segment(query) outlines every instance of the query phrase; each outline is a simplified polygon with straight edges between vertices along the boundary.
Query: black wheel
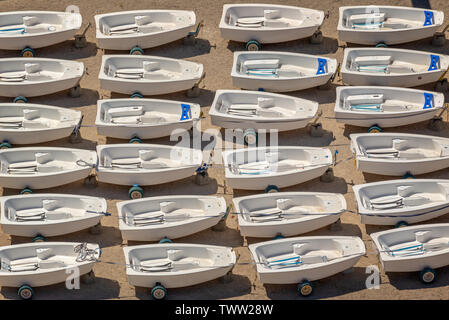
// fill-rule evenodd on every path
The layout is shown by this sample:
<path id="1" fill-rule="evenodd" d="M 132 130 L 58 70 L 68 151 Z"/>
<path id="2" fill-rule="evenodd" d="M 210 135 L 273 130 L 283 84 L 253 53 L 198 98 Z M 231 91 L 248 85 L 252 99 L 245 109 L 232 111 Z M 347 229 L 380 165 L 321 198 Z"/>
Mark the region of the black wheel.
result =
<path id="1" fill-rule="evenodd" d="M 323 41 L 323 35 L 321 31 L 317 31 L 311 36 L 310 41 L 311 44 L 321 44 Z"/>
<path id="2" fill-rule="evenodd" d="M 440 92 L 447 92 L 449 90 L 449 86 L 448 79 L 446 78 L 443 79 L 438 81 L 435 85 L 435 91 Z"/>
<path id="3" fill-rule="evenodd" d="M 21 52 L 20 56 L 23 57 L 28 57 L 26 58 L 34 57 L 36 56 L 35 52 L 32 48 L 28 47 L 24 48 Z"/>
<path id="4" fill-rule="evenodd" d="M 266 190 L 263 192 L 268 193 L 280 192 L 280 189 L 275 185 L 269 185 L 264 189 Z"/>
<path id="5" fill-rule="evenodd" d="M 95 275 L 93 271 L 94 270 L 92 270 L 87 273 L 83 275 L 81 275 L 80 279 L 82 283 L 87 284 L 91 284 L 95 282 Z"/>
<path id="6" fill-rule="evenodd" d="M 406 221 L 400 221 L 395 224 L 395 228 L 399 228 L 406 227 L 409 225 Z"/>
<path id="7" fill-rule="evenodd" d="M 167 291 L 166 288 L 159 284 L 152 288 L 151 292 L 151 296 L 156 300 L 161 300 L 165 299 L 167 295 Z"/>
<path id="8" fill-rule="evenodd" d="M 29 188 L 25 188 L 19 192 L 21 193 L 19 194 L 24 195 L 31 194 L 34 192 Z"/>
<path id="9" fill-rule="evenodd" d="M 159 241 L 159 244 L 172 243 L 174 242 L 170 239 L 166 237 L 165 237 L 163 238 Z"/>
<path id="10" fill-rule="evenodd" d="M 382 130 L 379 126 L 375 125 L 373 126 L 372 126 L 368 129 L 368 133 L 378 133 L 382 132 Z"/>
<path id="11" fill-rule="evenodd" d="M 138 199 L 143 198 L 144 194 L 144 190 L 140 187 L 136 185 L 132 187 L 129 190 L 128 194 L 130 199 Z"/>
<path id="12" fill-rule="evenodd" d="M 18 96 L 14 98 L 13 102 L 16 103 L 26 103 L 28 102 L 27 98 L 26 98 L 22 96 Z"/>
<path id="13" fill-rule="evenodd" d="M 19 297 L 24 300 L 30 300 L 34 296 L 34 292 L 31 286 L 25 285 L 21 285 L 23 286 L 19 287 L 18 292 Z"/>
<path id="14" fill-rule="evenodd" d="M 251 40 L 246 43 L 246 50 L 249 51 L 257 51 L 261 50 L 261 44 L 256 40 Z"/>
<path id="15" fill-rule="evenodd" d="M 279 233 L 272 239 L 276 240 L 280 239 L 284 239 L 285 237 L 280 233 Z"/>
<path id="16" fill-rule="evenodd" d="M 191 98 L 195 98 L 199 96 L 201 91 L 200 92 L 200 88 L 196 85 L 195 86 L 188 90 L 186 94 L 187 96 L 187 97 Z"/>
<path id="17" fill-rule="evenodd" d="M 141 139 L 137 137 L 134 137 L 130 139 L 129 142 L 129 143 L 138 144 L 142 143 L 142 140 Z"/>
<path id="18" fill-rule="evenodd" d="M 84 185 L 89 188 L 95 188 L 98 184 L 98 182 L 95 175 L 90 175 L 84 179 Z"/>
<path id="19" fill-rule="evenodd" d="M 39 234 L 35 236 L 32 240 L 32 242 L 45 242 L 46 240 L 45 236 Z"/>
<path id="20" fill-rule="evenodd" d="M 320 181 L 328 183 L 334 181 L 335 177 L 333 172 L 333 168 L 328 168 L 324 174 L 320 177 Z"/>
<path id="21" fill-rule="evenodd" d="M 69 137 L 69 140 L 71 144 L 76 144 L 81 142 L 82 141 L 80 131 L 78 130 L 76 130 L 72 132 Z"/>
<path id="22" fill-rule="evenodd" d="M 12 148 L 12 145 L 8 142 L 2 142 L 0 145 L 0 149 L 7 149 Z"/>
<path id="23" fill-rule="evenodd" d="M 253 129 L 246 129 L 244 132 L 243 136 L 245 144 L 248 145 L 253 145 L 257 143 L 257 136 L 258 138 L 257 132 Z"/>
<path id="24" fill-rule="evenodd" d="M 313 292 L 313 287 L 312 283 L 306 280 L 299 284 L 298 285 L 298 289 L 297 289 L 299 294 L 304 297 L 310 296 Z"/>
<path id="25" fill-rule="evenodd" d="M 140 92 L 136 92 L 134 93 L 129 97 L 134 98 L 142 98 L 144 97 Z"/>
<path id="26" fill-rule="evenodd" d="M 445 34 L 443 33 L 435 33 L 432 39 L 432 44 L 433 46 L 437 46 L 439 47 L 444 46 L 444 45 L 446 41 Z"/>
<path id="27" fill-rule="evenodd" d="M 420 275 L 420 279 L 423 283 L 428 284 L 430 284 L 435 281 L 436 277 L 436 272 L 431 268 L 425 268 L 421 271 Z"/>
<path id="28" fill-rule="evenodd" d="M 144 54 L 144 50 L 138 46 L 133 47 L 130 51 L 130 54 L 133 55 L 142 55 Z"/>
<path id="29" fill-rule="evenodd" d="M 317 124 L 312 124 L 310 127 L 310 135 L 313 137 L 322 137 L 324 135 L 324 131 L 321 123 L 315 123 Z"/>
<path id="30" fill-rule="evenodd" d="M 74 87 L 70 88 L 69 92 L 69 96 L 73 98 L 76 98 L 80 96 L 81 94 L 81 88 L 79 84 Z"/>
<path id="31" fill-rule="evenodd" d="M 379 48 L 387 48 L 388 47 L 387 44 L 383 43 L 385 42 L 381 42 L 379 43 L 374 47 Z"/>
<path id="32" fill-rule="evenodd" d="M 414 175 L 412 173 L 409 172 L 405 173 L 402 177 L 402 179 L 415 179 Z"/>
<path id="33" fill-rule="evenodd" d="M 102 230 L 102 228 L 101 223 L 99 223 L 89 229 L 89 233 L 93 235 L 96 235 L 101 234 Z"/>

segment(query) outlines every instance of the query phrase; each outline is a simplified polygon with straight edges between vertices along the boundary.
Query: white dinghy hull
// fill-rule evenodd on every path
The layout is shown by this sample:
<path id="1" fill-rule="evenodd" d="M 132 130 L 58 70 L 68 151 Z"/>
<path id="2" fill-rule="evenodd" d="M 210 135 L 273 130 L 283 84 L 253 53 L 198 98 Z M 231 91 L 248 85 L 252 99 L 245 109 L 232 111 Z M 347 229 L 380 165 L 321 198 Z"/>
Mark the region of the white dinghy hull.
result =
<path id="1" fill-rule="evenodd" d="M 215 225 L 221 220 L 226 211 L 226 203 L 224 198 L 212 196 L 168 196 L 154 197 L 128 201 L 118 202 L 117 207 L 119 215 L 119 227 L 123 240 L 134 241 L 158 241 L 164 238 L 175 239 L 187 236 L 202 231 Z"/>
<path id="2" fill-rule="evenodd" d="M 84 64 L 81 62 L 66 60 L 34 57 L 32 58 L 4 58 L 0 59 L 0 96 L 11 97 L 23 96 L 28 97 L 42 96 L 69 89 L 76 86 L 79 82 L 84 73 Z"/>
<path id="3" fill-rule="evenodd" d="M 310 37 L 317 31 L 322 24 L 324 19 L 324 11 L 291 6 L 259 4 L 224 4 L 223 11 L 219 27 L 223 38 L 227 40 L 242 42 L 247 42 L 254 39 L 260 43 L 277 43 L 295 40 Z"/>
<path id="4" fill-rule="evenodd" d="M 429 224 L 398 228 L 370 234 L 376 248 L 379 253 L 379 259 L 382 265 L 384 272 L 412 272 L 421 271 L 427 268 L 435 269 L 449 265 L 449 224 L 445 223 L 440 224 Z"/>
<path id="5" fill-rule="evenodd" d="M 448 56 L 427 52 L 403 49 L 379 48 L 346 48 L 344 51 L 344 57 L 341 69 L 342 79 L 343 83 L 347 85 L 405 87 L 411 87 L 418 86 L 438 81 L 448 68 L 449 64 L 449 60 Z"/>
<path id="6" fill-rule="evenodd" d="M 92 269 L 96 261 L 100 256 L 100 249 L 98 244 L 87 244 L 87 249 L 95 251 L 95 253 L 92 257 L 93 260 L 87 260 L 79 262 L 74 261 L 78 255 L 74 249 L 83 243 L 59 242 L 42 242 L 38 243 L 30 243 L 13 245 L 0 247 L 0 259 L 2 263 L 2 267 L 0 271 L 0 285 L 7 287 L 19 287 L 23 285 L 28 285 L 34 287 L 44 286 L 66 282 L 70 270 L 77 268 L 80 276 L 89 273 Z M 30 269 L 35 265 L 40 266 L 35 270 L 17 271 L 21 269 Z M 11 266 L 14 271 L 8 271 L 8 266 Z"/>
<path id="7" fill-rule="evenodd" d="M 224 151 L 223 156 L 225 168 L 225 175 L 228 186 L 236 189 L 255 190 L 263 190 L 270 185 L 274 185 L 280 188 L 296 185 L 323 175 L 332 164 L 332 155 L 330 150 L 325 148 L 279 146 L 275 148 L 265 147 L 243 149 Z"/>
<path id="8" fill-rule="evenodd" d="M 33 237 L 37 235 L 41 235 L 46 237 L 63 235 L 72 233 L 92 227 L 100 223 L 101 219 L 107 211 L 107 204 L 104 198 L 75 195 L 57 194 L 33 194 L 29 195 L 17 195 L 0 197 L 1 215 L 1 222 L 3 233 L 13 235 L 27 237 Z"/>
<path id="9" fill-rule="evenodd" d="M 440 93 L 411 89 L 392 87 L 349 86 L 343 86 L 336 89 L 335 117 L 337 122 L 363 127 L 370 127 L 376 125 L 382 128 L 402 126 L 431 119 L 444 109 L 444 94 Z"/>
<path id="10" fill-rule="evenodd" d="M 50 188 L 63 185 L 80 180 L 87 177 L 95 166 L 97 161 L 97 157 L 95 151 L 68 148 L 48 147 L 25 147 L 2 150 L 0 152 L 0 163 L 1 167 L 0 178 L 0 185 L 6 188 L 21 189 L 25 188 L 40 189 Z"/>
<path id="11" fill-rule="evenodd" d="M 356 159 L 357 169 L 363 172 L 382 175 L 398 176 L 402 176 L 408 173 L 415 175 L 423 174 L 443 169 L 449 167 L 449 139 L 445 138 L 430 136 L 413 134 L 393 133 L 380 133 L 372 134 L 368 133 L 366 134 L 350 134 L 351 149 Z"/>
<path id="12" fill-rule="evenodd" d="M 368 45 L 375 45 L 379 43 L 383 43 L 390 45 L 405 43 L 427 38 L 432 37 L 439 28 L 444 23 L 444 13 L 439 11 L 417 8 L 393 6 L 345 6 L 339 8 L 339 20 L 337 28 L 339 40 L 347 42 Z"/>
<path id="13" fill-rule="evenodd" d="M 344 271 L 354 266 L 365 253 L 365 247 L 363 242 L 359 237 L 339 236 L 318 236 L 314 237 L 301 237 L 280 239 L 248 245 L 253 260 L 256 264 L 256 268 L 260 281 L 265 284 L 297 284 L 305 280 L 312 281 L 323 279 Z"/>
<path id="14" fill-rule="evenodd" d="M 0 103 L 0 141 L 7 141 L 13 144 L 33 144 L 56 140 L 68 137 L 79 123 L 82 115 L 80 111 L 57 107 L 43 105 L 24 103 Z"/>
<path id="15" fill-rule="evenodd" d="M 18 11 L 16 12 L 4 12 L 0 13 L 0 49 L 7 50 L 21 50 L 26 47 L 39 48 L 50 46 L 73 38 L 76 33 L 80 28 L 82 24 L 82 17 L 80 13 L 66 12 L 36 11 Z"/>
<path id="16" fill-rule="evenodd" d="M 211 245 L 185 244 L 174 243 L 170 244 L 157 244 L 123 247 L 126 264 L 126 272 L 129 284 L 139 287 L 153 287 L 158 283 L 167 288 L 175 288 L 191 286 L 213 280 L 226 275 L 233 267 L 236 262 L 236 256 L 232 248 Z M 154 272 L 151 265 L 144 265 L 148 271 L 140 271 L 139 268 L 144 262 L 154 260 Z M 166 270 L 157 271 L 156 262 L 168 264 Z"/>
<path id="17" fill-rule="evenodd" d="M 101 68 L 99 73 L 100 87 L 103 89 L 130 95 L 137 92 L 143 95 L 161 95 L 191 89 L 203 76 L 203 65 L 198 63 L 183 60 L 152 56 L 138 55 L 103 55 Z"/>
<path id="18" fill-rule="evenodd" d="M 201 166 L 202 162 L 202 151 L 186 148 L 172 146 L 149 144 L 131 144 L 126 144 L 98 145 L 97 150 L 98 157 L 97 176 L 99 181 L 112 184 L 123 185 L 137 185 L 144 186 L 161 184 L 187 178 L 193 175 L 197 168 Z"/>
<path id="19" fill-rule="evenodd" d="M 277 92 L 286 92 L 302 90 L 326 84 L 331 79 L 337 68 L 337 61 L 333 59 L 311 55 L 295 53 L 270 51 L 243 51 L 241 52 L 234 52 L 233 68 L 231 74 L 233 86 L 244 89 L 253 90 L 257 90 L 262 89 L 266 91 Z"/>
<path id="20" fill-rule="evenodd" d="M 132 11 L 119 12 L 95 15 L 96 33 L 97 42 L 99 48 L 113 50 L 129 50 L 137 46 L 143 49 L 155 47 L 175 41 L 187 36 L 196 23 L 196 17 L 194 11 L 172 10 L 136 10 Z"/>
<path id="21" fill-rule="evenodd" d="M 240 232 L 242 236 L 262 238 L 273 238 L 280 234 L 287 237 L 301 234 L 316 230 L 333 223 L 337 221 L 342 213 L 346 210 L 346 202 L 343 195 L 334 193 L 290 192 L 277 192 L 234 198 L 233 201 L 234 207 L 237 213 Z"/>
<path id="22" fill-rule="evenodd" d="M 357 203 L 359 215 L 363 224 L 378 225 L 395 225 L 400 222 L 405 222 L 408 224 L 417 223 L 436 218 L 449 213 L 449 180 L 437 179 L 402 179 L 362 184 L 353 186 L 354 193 Z"/>
<path id="23" fill-rule="evenodd" d="M 244 129 L 288 131 L 306 127 L 309 122 L 315 118 L 318 108 L 318 103 L 314 101 L 277 94 L 257 91 L 225 90 L 217 90 L 211 107 L 209 113 L 212 124 L 223 128 L 236 129 Z"/>
<path id="24" fill-rule="evenodd" d="M 152 139 L 169 136 L 177 129 L 186 130 L 190 130 L 194 124 L 200 117 L 200 105 L 193 103 L 165 100 L 153 99 L 109 99 L 105 100 L 98 100 L 97 107 L 96 126 L 98 134 L 110 137 L 122 139 L 130 139 L 137 136 L 141 139 Z"/>

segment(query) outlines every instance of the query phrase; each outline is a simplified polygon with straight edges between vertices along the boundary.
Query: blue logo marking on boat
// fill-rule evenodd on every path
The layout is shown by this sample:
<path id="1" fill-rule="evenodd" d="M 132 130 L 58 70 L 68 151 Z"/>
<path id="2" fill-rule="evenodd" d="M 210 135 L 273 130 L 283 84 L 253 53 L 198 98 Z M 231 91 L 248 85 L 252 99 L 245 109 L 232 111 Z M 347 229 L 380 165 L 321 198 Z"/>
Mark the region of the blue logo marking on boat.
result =
<path id="1" fill-rule="evenodd" d="M 430 55 L 431 61 L 428 71 L 438 70 L 439 68 L 440 57 L 437 55 Z"/>
<path id="2" fill-rule="evenodd" d="M 433 19 L 434 15 L 433 11 L 426 11 L 428 10 L 424 11 L 425 19 L 424 26 L 432 25 L 433 23 Z"/>
<path id="3" fill-rule="evenodd" d="M 423 109 L 427 109 L 432 108 L 433 94 L 429 93 L 424 93 L 424 97 L 425 101 L 424 104 Z"/>
<path id="4" fill-rule="evenodd" d="M 180 121 L 187 120 L 189 120 L 191 117 L 191 110 L 190 105 L 186 104 L 181 104 L 182 112 L 181 116 Z"/>
<path id="5" fill-rule="evenodd" d="M 318 68 L 316 73 L 317 75 L 321 74 L 325 74 L 326 73 L 325 68 L 327 63 L 327 59 L 319 58 L 318 59 Z"/>

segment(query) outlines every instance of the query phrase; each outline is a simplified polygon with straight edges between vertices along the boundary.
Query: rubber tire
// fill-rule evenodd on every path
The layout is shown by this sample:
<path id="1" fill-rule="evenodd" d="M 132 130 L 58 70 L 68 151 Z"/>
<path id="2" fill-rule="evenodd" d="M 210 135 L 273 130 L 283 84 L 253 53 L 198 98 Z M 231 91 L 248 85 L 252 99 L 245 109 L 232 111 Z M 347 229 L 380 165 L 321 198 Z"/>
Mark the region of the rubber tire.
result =
<path id="1" fill-rule="evenodd" d="M 153 299 L 157 300 L 161 300 L 165 299 L 167 295 L 167 291 L 166 288 L 161 285 L 157 285 L 151 289 L 151 295 Z"/>
<path id="2" fill-rule="evenodd" d="M 141 187 L 137 186 L 134 186 L 129 189 L 128 194 L 129 198 L 133 200 L 135 199 L 139 199 L 144 197 L 144 191 Z M 140 196 L 137 195 L 141 194 L 140 195 Z"/>
<path id="3" fill-rule="evenodd" d="M 139 144 L 143 143 L 141 139 L 137 137 L 134 137 L 130 139 L 129 142 L 130 143 Z"/>
<path id="4" fill-rule="evenodd" d="M 20 54 L 21 57 L 25 57 L 29 58 L 31 57 L 35 57 L 36 55 L 35 51 L 31 48 L 30 47 L 26 47 L 23 49 L 22 50 Z"/>
<path id="5" fill-rule="evenodd" d="M 82 142 L 82 140 L 81 135 L 79 130 L 76 130 L 71 133 L 69 137 L 69 142 L 72 144 L 77 144 Z"/>
<path id="6" fill-rule="evenodd" d="M 256 40 L 251 40 L 246 43 L 245 47 L 247 51 L 258 51 L 262 48 L 260 43 Z"/>
<path id="7" fill-rule="evenodd" d="M 46 240 L 45 236 L 39 234 L 37 235 L 35 237 L 34 236 L 32 240 L 33 244 L 35 242 L 45 242 Z"/>
<path id="8" fill-rule="evenodd" d="M 81 94 L 81 88 L 79 84 L 69 89 L 69 96 L 73 98 L 78 98 Z"/>
<path id="9" fill-rule="evenodd" d="M 321 44 L 323 41 L 323 35 L 321 31 L 317 31 L 310 37 L 310 41 L 308 41 L 312 44 Z"/>
<path id="10" fill-rule="evenodd" d="M 329 183 L 334 181 L 335 179 L 335 178 L 332 166 L 331 168 L 330 166 L 321 177 L 320 175 L 320 181 L 323 182 Z"/>
<path id="11" fill-rule="evenodd" d="M 377 46 L 374 47 L 379 48 L 386 48 L 389 46 L 383 42 L 381 42 L 375 45 Z"/>
<path id="12" fill-rule="evenodd" d="M 195 86 L 187 90 L 186 95 L 187 97 L 191 98 L 195 98 L 199 97 L 201 90 L 198 86 L 195 85 Z"/>
<path id="13" fill-rule="evenodd" d="M 92 270 L 87 273 L 80 276 L 80 281 L 84 284 L 91 284 L 95 282 L 95 274 Z"/>
<path id="14" fill-rule="evenodd" d="M 252 145 L 257 144 L 258 139 L 258 135 L 256 131 L 253 129 L 247 129 L 244 131 L 243 138 L 246 145 Z M 249 143 L 248 140 L 256 140 L 252 143 Z"/>
<path id="15" fill-rule="evenodd" d="M 159 241 L 159 244 L 172 243 L 174 242 L 170 239 L 166 237 L 165 237 L 163 238 Z"/>
<path id="16" fill-rule="evenodd" d="M 21 195 L 32 194 L 33 194 L 33 193 L 32 189 L 28 188 L 25 188 L 21 190 L 20 193 Z"/>
<path id="17" fill-rule="evenodd" d="M 89 233 L 93 235 L 98 235 L 102 233 L 102 227 L 101 223 L 99 223 L 94 226 L 89 228 Z"/>
<path id="18" fill-rule="evenodd" d="M 374 125 L 372 126 L 368 129 L 368 133 L 378 133 L 382 132 L 382 131 L 381 127 L 377 126 L 378 125 Z"/>
<path id="19" fill-rule="evenodd" d="M 280 192 L 280 189 L 275 185 L 268 185 L 265 189 L 264 193 L 267 193 Z"/>
<path id="20" fill-rule="evenodd" d="M 433 38 L 432 39 L 432 45 L 435 46 L 440 47 L 445 45 L 446 39 L 444 34 L 434 34 Z"/>
<path id="21" fill-rule="evenodd" d="M 144 97 L 140 92 L 136 92 L 134 93 L 129 97 L 134 98 L 142 98 Z"/>
<path id="22" fill-rule="evenodd" d="M 22 96 L 18 96 L 14 98 L 13 102 L 16 103 L 26 103 L 28 102 L 27 98 L 26 98 Z"/>
<path id="23" fill-rule="evenodd" d="M 12 148 L 12 145 L 8 142 L 2 142 L 0 145 L 0 149 L 4 149 L 3 150 Z"/>
<path id="24" fill-rule="evenodd" d="M 394 227 L 395 228 L 397 229 L 400 228 L 409 226 L 409 224 L 405 221 L 400 221 L 396 223 Z"/>
<path id="25" fill-rule="evenodd" d="M 298 284 L 297 288 L 298 292 L 299 295 L 305 297 L 310 296 L 313 292 L 313 287 L 312 283 L 306 280 Z"/>
<path id="26" fill-rule="evenodd" d="M 133 55 L 144 55 L 144 50 L 138 46 L 133 47 L 130 51 L 130 54 Z"/>
<path id="27" fill-rule="evenodd" d="M 409 172 L 405 173 L 402 177 L 402 179 L 415 179 L 415 176 Z"/>
<path id="28" fill-rule="evenodd" d="M 84 179 L 83 183 L 86 187 L 91 188 L 95 188 L 98 184 L 98 182 L 95 175 L 90 175 Z"/>
<path id="29" fill-rule="evenodd" d="M 280 233 L 279 233 L 272 239 L 275 240 L 284 239 L 285 237 Z"/>
<path id="30" fill-rule="evenodd" d="M 432 268 L 426 267 L 428 268 L 424 268 L 420 273 L 420 280 L 425 284 L 430 284 L 434 282 L 436 278 L 436 273 Z M 426 277 L 433 277 L 429 280 L 426 280 Z"/>
<path id="31" fill-rule="evenodd" d="M 34 292 L 31 286 L 25 285 L 23 285 L 19 287 L 18 292 L 18 296 L 23 300 L 30 300 L 34 296 Z"/>
<path id="32" fill-rule="evenodd" d="M 448 91 L 449 90 L 449 86 L 448 79 L 446 78 L 442 79 L 444 80 L 439 80 L 435 85 L 435 86 L 434 90 L 438 92 L 442 92 L 443 93 Z"/>

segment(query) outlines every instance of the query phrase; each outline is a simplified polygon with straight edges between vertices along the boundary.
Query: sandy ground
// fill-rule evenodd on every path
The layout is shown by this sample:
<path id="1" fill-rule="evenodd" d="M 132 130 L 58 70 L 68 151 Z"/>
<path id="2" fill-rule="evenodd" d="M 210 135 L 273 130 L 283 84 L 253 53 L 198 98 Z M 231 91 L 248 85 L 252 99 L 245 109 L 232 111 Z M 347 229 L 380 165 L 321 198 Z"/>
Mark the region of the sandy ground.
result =
<path id="1" fill-rule="evenodd" d="M 201 122 L 202 130 L 212 127 L 207 116 L 216 89 L 232 89 L 230 73 L 232 64 L 233 52 L 244 49 L 243 44 L 222 40 L 218 26 L 223 4 L 234 1 L 129 0 L 117 1 L 98 0 L 56 1 L 41 0 L 27 1 L 7 0 L 2 2 L 1 11 L 30 10 L 47 10 L 64 11 L 67 6 L 73 4 L 79 6 L 85 24 L 89 21 L 94 24 L 94 14 L 140 9 L 185 9 L 194 10 L 198 17 L 206 21 L 195 46 L 185 46 L 181 40 L 158 48 L 146 50 L 146 54 L 184 59 L 202 63 L 207 73 L 200 97 L 191 100 L 182 93 L 166 95 L 161 98 L 199 103 L 207 118 Z M 368 290 L 365 286 L 367 265 L 380 265 L 372 249 L 369 234 L 389 228 L 362 225 L 354 213 L 345 213 L 342 217 L 342 229 L 332 231 L 327 228 L 314 232 L 309 235 L 347 235 L 363 237 L 369 254 L 359 261 L 351 273 L 341 274 L 317 282 L 313 298 L 338 299 L 449 299 L 449 268 L 439 269 L 437 282 L 429 286 L 423 286 L 418 280 L 418 274 L 381 274 L 381 284 L 378 290 Z M 51 47 L 36 50 L 40 57 L 75 59 L 84 63 L 89 72 L 81 80 L 82 94 L 80 98 L 68 98 L 67 92 L 36 98 L 30 98 L 29 102 L 74 108 L 83 111 L 85 126 L 94 124 L 97 98 L 125 97 L 99 89 L 98 74 L 103 51 L 96 48 L 95 29 L 91 27 L 87 33 L 88 47 L 77 50 L 70 41 Z M 234 269 L 234 277 L 231 283 L 224 284 L 217 280 L 191 287 L 170 290 L 168 299 L 299 299 L 294 285 L 263 285 L 258 281 L 253 266 L 237 265 Z M 95 189 L 88 189 L 80 182 L 39 192 L 58 192 L 105 197 L 112 216 L 102 218 L 103 230 L 102 235 L 94 236 L 85 231 L 51 239 L 57 241 L 85 241 L 99 243 L 103 250 L 102 260 L 124 264 L 123 245 L 118 226 L 116 201 L 127 200 L 127 187 L 101 184 Z M 63 284 L 36 289 L 36 299 L 149 299 L 148 289 L 132 287 L 128 283 L 123 265 L 97 263 L 94 269 L 97 279 L 95 284 L 82 286 L 80 290 L 67 291 Z M 290 93 L 290 95 L 318 101 L 323 112 L 322 123 L 326 134 L 320 138 L 311 138 L 306 129 L 279 134 L 280 145 L 303 145 L 339 149 L 339 159 L 345 159 L 351 156 L 348 137 L 350 133 L 366 131 L 362 128 L 345 126 L 325 117 L 332 117 L 335 98 L 335 87 L 342 84 L 337 77 L 334 87 L 326 91 L 314 89 Z M 274 45 L 265 45 L 264 50 L 290 51 L 328 56 L 342 61 L 344 43 L 338 42 L 336 29 L 339 6 L 362 4 L 385 4 L 389 1 L 324 0 L 278 1 L 273 2 L 294 5 L 329 11 L 331 16 L 324 23 L 322 30 L 325 38 L 321 45 L 310 45 L 308 39 Z M 384 176 L 365 175 L 355 170 L 353 160 L 341 162 L 334 168 L 336 179 L 331 183 L 324 183 L 316 179 L 281 191 L 309 191 L 338 192 L 344 194 L 349 210 L 357 210 L 351 185 L 389 179 Z M 223 195 L 229 204 L 232 197 L 246 195 L 251 193 L 224 187 L 224 172 L 220 169 L 211 169 L 209 173 L 213 180 L 210 185 L 195 186 L 193 178 L 146 189 L 146 196 L 177 194 Z M 240 254 L 240 261 L 250 261 L 249 250 L 244 246 L 264 239 L 249 239 L 246 243 L 238 232 L 235 215 L 231 215 L 227 221 L 227 229 L 223 232 L 206 231 L 181 239 L 176 242 L 197 243 L 231 246 Z M 94 150 L 97 144 L 125 142 L 98 136 L 95 127 L 85 127 L 81 129 L 83 140 L 80 144 L 72 145 L 65 139 L 46 144 L 51 146 L 72 147 Z M 449 137 L 448 125 L 445 121 L 444 130 L 436 133 L 427 129 L 427 122 L 393 129 L 387 131 L 429 134 Z M 443 48 L 432 47 L 428 39 L 400 46 L 404 48 L 444 53 L 448 54 L 449 40 Z M 0 245 L 23 243 L 31 240 L 0 234 Z M 430 0 L 432 8 L 443 11 L 449 17 L 449 3 L 445 0 Z M 16 299 L 16 288 L 2 288 L 0 292 L 3 299 Z M 449 178 L 449 170 L 443 170 L 422 176 L 422 178 Z M 412 6 L 410 0 L 399 0 L 388 2 L 394 5 Z M 18 52 L 1 51 L 0 57 L 16 56 Z M 449 215 L 429 222 L 449 222 Z M 166 138 L 150 142 L 174 144 Z M 17 194 L 17 190 L 4 190 L 3 195 Z M 433 85 L 422 87 L 432 91 Z M 11 101 L 2 97 L 1 102 Z"/>

